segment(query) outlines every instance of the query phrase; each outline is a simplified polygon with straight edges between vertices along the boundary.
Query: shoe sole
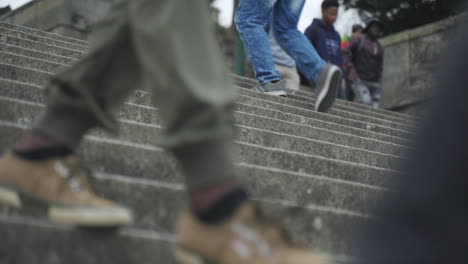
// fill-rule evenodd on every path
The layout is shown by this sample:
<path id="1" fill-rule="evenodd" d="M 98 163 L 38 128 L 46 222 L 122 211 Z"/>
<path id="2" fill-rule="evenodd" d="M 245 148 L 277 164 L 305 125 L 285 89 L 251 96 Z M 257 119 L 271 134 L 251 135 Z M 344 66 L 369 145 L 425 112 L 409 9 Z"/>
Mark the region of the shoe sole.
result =
<path id="1" fill-rule="evenodd" d="M 218 264 L 220 263 L 209 260 L 197 253 L 187 249 L 181 246 L 176 246 L 173 250 L 173 252 L 174 256 L 178 263 L 183 264 Z"/>
<path id="2" fill-rule="evenodd" d="M 342 79 L 342 74 L 340 69 L 336 66 L 332 66 L 331 70 L 329 71 L 326 79 L 325 84 L 317 98 L 315 106 L 315 111 L 320 112 L 327 112 L 333 105 L 337 96 L 338 90 L 341 85 Z"/>
<path id="3" fill-rule="evenodd" d="M 285 97 L 287 96 L 287 92 L 285 91 L 271 91 L 269 92 L 262 92 L 265 94 L 277 96 L 281 96 Z"/>
<path id="4" fill-rule="evenodd" d="M 0 183 L 0 203 L 4 204 L 11 207 L 22 210 L 31 214 L 46 217 L 53 221 L 65 224 L 87 227 L 114 227 L 132 224 L 132 219 L 131 215 L 126 209 L 118 207 L 106 208 L 79 206 L 73 206 L 60 204 L 48 201 L 14 188 Z"/>

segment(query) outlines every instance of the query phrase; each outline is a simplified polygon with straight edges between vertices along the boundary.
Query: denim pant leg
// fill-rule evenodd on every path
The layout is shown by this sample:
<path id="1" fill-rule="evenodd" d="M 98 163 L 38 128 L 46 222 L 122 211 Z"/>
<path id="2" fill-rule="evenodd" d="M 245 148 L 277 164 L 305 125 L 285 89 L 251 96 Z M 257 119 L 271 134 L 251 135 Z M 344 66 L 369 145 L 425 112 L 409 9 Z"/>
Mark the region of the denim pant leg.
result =
<path id="1" fill-rule="evenodd" d="M 371 95 L 372 101 L 372 105 L 374 108 L 378 108 L 380 105 L 382 89 L 381 84 L 377 82 L 365 82 L 366 86 L 369 88 Z"/>
<path id="2" fill-rule="evenodd" d="M 359 103 L 367 105 L 372 106 L 372 98 L 369 89 L 364 82 L 360 81 L 352 84 L 352 88 L 354 92 L 355 96 L 355 101 L 359 102 Z"/>
<path id="3" fill-rule="evenodd" d="M 273 9 L 274 25 L 274 31 L 277 42 L 296 62 L 298 68 L 307 79 L 311 85 L 314 85 L 320 72 L 326 64 L 321 58 L 305 36 L 297 28 L 298 23 L 304 4 L 305 0 L 279 0 L 275 5 Z"/>
<path id="4" fill-rule="evenodd" d="M 253 68 L 257 80 L 261 83 L 266 83 L 280 79 L 280 75 L 275 66 L 269 40 L 265 28 L 267 24 L 275 2 L 275 0 L 240 0 L 235 15 L 235 22 L 241 39 L 242 39 L 247 56 Z"/>

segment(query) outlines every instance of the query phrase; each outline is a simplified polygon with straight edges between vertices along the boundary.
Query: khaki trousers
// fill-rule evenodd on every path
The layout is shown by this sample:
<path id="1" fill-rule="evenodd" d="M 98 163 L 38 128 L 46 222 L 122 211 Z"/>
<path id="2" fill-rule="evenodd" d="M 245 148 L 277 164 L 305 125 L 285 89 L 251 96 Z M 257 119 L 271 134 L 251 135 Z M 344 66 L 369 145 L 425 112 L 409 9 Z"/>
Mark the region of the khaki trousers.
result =
<path id="1" fill-rule="evenodd" d="M 96 25 L 90 40 L 90 48 L 88 54 L 72 67 L 55 76 L 47 88 L 49 100 L 47 110 L 39 119 L 33 129 L 50 137 L 74 149 L 88 129 L 98 125 L 112 132 L 117 131 L 117 123 L 113 113 L 134 89 L 144 89 L 151 92 L 165 122 L 165 131 L 160 142 L 154 142 L 170 149 L 179 158 L 186 176 L 188 189 L 202 188 L 221 181 L 230 180 L 233 176 L 233 172 L 230 151 L 233 121 L 231 111 L 235 98 L 235 90 L 229 81 L 221 58 L 219 48 L 214 38 L 207 3 L 203 1 L 165 0 L 133 0 L 118 2 L 104 19 Z"/>

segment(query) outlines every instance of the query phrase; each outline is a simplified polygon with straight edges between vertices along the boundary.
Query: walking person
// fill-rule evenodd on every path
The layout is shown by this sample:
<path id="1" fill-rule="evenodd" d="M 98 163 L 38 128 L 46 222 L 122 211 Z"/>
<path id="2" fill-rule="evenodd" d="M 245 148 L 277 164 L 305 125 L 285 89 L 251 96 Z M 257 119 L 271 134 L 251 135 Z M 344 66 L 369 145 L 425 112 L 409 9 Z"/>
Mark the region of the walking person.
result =
<path id="1" fill-rule="evenodd" d="M 285 87 L 289 90 L 300 90 L 300 77 L 298 71 L 297 73 L 296 65 L 295 61 L 279 46 L 274 35 L 274 31 L 272 27 L 272 23 L 270 23 L 267 29 L 269 39 L 272 51 L 273 58 L 276 68 L 280 74 L 282 80 L 286 81 Z"/>
<path id="2" fill-rule="evenodd" d="M 306 38 L 297 28 L 298 21 L 306 0 L 240 0 L 235 15 L 235 22 L 246 51 L 247 55 L 254 70 L 255 76 L 259 83 L 252 89 L 269 94 L 286 96 L 285 82 L 280 80 L 280 75 L 275 66 L 267 33 L 265 29 L 271 14 L 273 14 L 273 30 L 277 42 L 295 61 L 301 73 L 306 77 L 309 82 L 317 87 L 317 99 L 315 105 L 315 111 L 326 112 L 333 104 L 342 80 L 342 73 L 339 68 L 322 60 Z"/>
<path id="3" fill-rule="evenodd" d="M 346 100 L 350 101 L 354 101 L 354 93 L 352 87 L 352 83 L 349 79 L 349 74 L 350 68 L 349 70 L 346 66 L 352 65 L 350 63 L 345 60 L 349 57 L 344 57 L 344 61 L 343 63 L 345 67 L 344 66 L 345 83 L 346 83 L 345 90 L 345 96 Z M 352 27 L 352 33 L 350 42 L 357 42 L 361 37 L 362 32 L 364 28 L 359 24 L 354 24 Z M 348 42 L 343 48 L 342 46 L 343 52 L 349 44 Z"/>
<path id="4" fill-rule="evenodd" d="M 190 209 L 184 213 L 179 222 L 176 256 L 180 263 L 191 264 L 200 259 L 201 263 L 282 264 L 323 263 L 319 257 L 309 250 L 292 244 L 283 235 L 283 229 L 261 215 L 249 199 L 244 187 L 236 179 L 231 156 L 233 123 L 232 112 L 236 91 L 227 79 L 219 49 L 212 33 L 207 6 L 205 2 L 176 0 L 136 0 L 118 2 L 96 27 L 91 39 L 89 53 L 74 66 L 55 76 L 47 87 L 49 96 L 47 109 L 30 131 L 24 134 L 17 144 L 0 159 L 0 202 L 26 211 L 30 206 L 40 210 L 52 221 L 80 226 L 101 227 L 128 225 L 133 221 L 129 210 L 96 195 L 84 169 L 73 153 L 87 131 L 97 125 L 115 132 L 117 123 L 113 113 L 135 88 L 145 88 L 152 91 L 154 101 L 160 108 L 166 127 L 161 144 L 171 150 L 180 162 L 189 194 Z"/>
<path id="5" fill-rule="evenodd" d="M 322 13 L 322 19 L 314 19 L 310 26 L 305 30 L 304 34 L 313 46 L 322 59 L 342 69 L 343 63 L 343 58 L 341 48 L 341 37 L 334 27 L 334 23 L 336 22 L 338 15 L 339 4 L 338 0 L 324 0 L 321 5 Z M 338 91 L 338 98 L 342 99 L 346 98 L 340 84 Z"/>
<path id="6" fill-rule="evenodd" d="M 368 105 L 374 108 L 378 108 L 380 104 L 382 89 L 381 85 L 383 72 L 383 68 L 384 50 L 378 39 L 382 34 L 384 26 L 378 19 L 372 18 L 367 21 L 361 37 L 352 41 L 344 50 L 345 62 L 348 64 L 344 66 L 348 69 L 348 78 L 351 82 L 351 86 L 354 92 L 355 100 L 360 103 Z"/>

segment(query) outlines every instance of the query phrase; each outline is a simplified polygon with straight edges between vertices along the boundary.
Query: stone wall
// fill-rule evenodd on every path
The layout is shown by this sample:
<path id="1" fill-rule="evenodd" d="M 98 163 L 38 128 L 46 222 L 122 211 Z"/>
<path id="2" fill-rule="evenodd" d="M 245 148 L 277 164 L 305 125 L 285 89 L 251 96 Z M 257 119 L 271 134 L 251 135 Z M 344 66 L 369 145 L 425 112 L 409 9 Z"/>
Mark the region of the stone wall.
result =
<path id="1" fill-rule="evenodd" d="M 431 99 L 433 95 L 432 87 L 434 74 L 433 73 L 441 54 L 446 46 L 454 36 L 458 24 L 468 16 L 462 15 L 403 32 L 380 39 L 385 48 L 385 58 L 384 67 L 382 108 L 389 109 L 401 112 L 420 114 L 424 112 L 427 101 Z"/>
<path id="2" fill-rule="evenodd" d="M 17 9 L 1 18 L 0 20 L 10 23 L 15 24 L 33 27 L 39 29 L 64 35 L 83 39 L 87 37 L 91 26 L 94 23 L 107 11 L 115 0 L 35 0 Z"/>

